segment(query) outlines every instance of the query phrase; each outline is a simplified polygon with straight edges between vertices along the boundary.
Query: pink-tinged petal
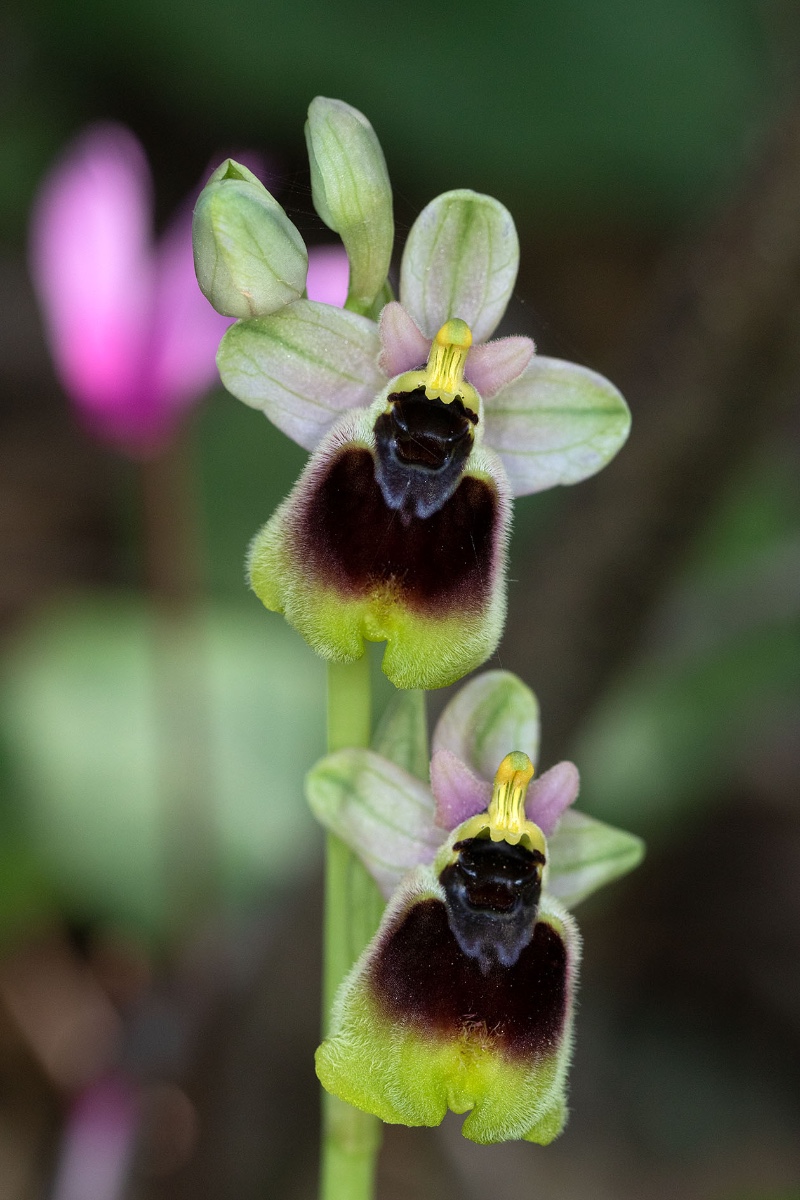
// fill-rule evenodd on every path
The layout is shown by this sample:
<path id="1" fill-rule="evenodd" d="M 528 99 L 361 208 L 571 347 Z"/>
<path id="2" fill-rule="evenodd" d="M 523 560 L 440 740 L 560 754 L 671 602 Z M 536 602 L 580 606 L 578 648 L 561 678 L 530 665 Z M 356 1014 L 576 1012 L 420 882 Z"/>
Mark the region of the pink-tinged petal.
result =
<path id="1" fill-rule="evenodd" d="M 93 1083 L 75 1100 L 67 1117 L 55 1170 L 52 1200 L 121 1200 L 127 1189 L 132 1159 L 138 1132 L 139 1108 L 137 1089 L 122 1078 L 110 1078 Z"/>
<path id="2" fill-rule="evenodd" d="M 452 751 L 442 749 L 433 754 L 430 766 L 431 787 L 436 803 L 436 823 L 440 828 L 449 831 L 487 808 L 491 797 L 492 785 L 476 776 Z"/>
<path id="3" fill-rule="evenodd" d="M 163 422 L 169 425 L 190 405 L 220 382 L 215 360 L 218 344 L 232 320 L 218 314 L 202 294 L 196 280 L 192 252 L 191 209 L 188 205 L 168 228 L 157 249 L 155 294 L 151 320 L 151 349 L 147 368 L 149 388 L 156 401 L 154 417 L 160 414 Z"/>
<path id="4" fill-rule="evenodd" d="M 380 333 L 382 348 L 378 363 L 389 378 L 424 365 L 428 358 L 431 342 L 419 329 L 413 320 L 399 302 L 392 301 L 383 308 L 380 317 Z"/>
<path id="5" fill-rule="evenodd" d="M 92 127 L 73 144 L 45 181 L 34 208 L 31 232 L 31 268 L 56 366 L 64 386 L 87 420 L 102 433 L 106 425 L 114 426 L 120 415 L 135 401 L 152 292 L 152 267 L 149 249 L 151 201 L 151 177 L 140 145 L 131 133 L 115 124 Z"/>
<path id="6" fill-rule="evenodd" d="M 308 270 L 306 286 L 308 299 L 342 308 L 347 298 L 349 278 L 349 263 L 344 246 L 312 246 L 308 252 Z"/>
<path id="7" fill-rule="evenodd" d="M 467 381 L 472 384 L 484 399 L 492 397 L 504 387 L 522 374 L 536 350 L 532 339 L 521 336 L 513 336 L 475 346 L 470 350 L 467 360 L 465 374 Z"/>
<path id="8" fill-rule="evenodd" d="M 539 735 L 538 703 L 532 691 L 510 671 L 494 670 L 478 675 L 461 688 L 445 708 L 433 734 L 432 751 L 449 750 L 485 780 L 492 780 L 503 758 L 513 750 L 525 752 L 535 764 L 538 751 Z"/>
<path id="9" fill-rule="evenodd" d="M 552 767 L 530 785 L 527 796 L 525 808 L 527 817 L 541 828 L 546 837 L 551 837 L 563 814 L 575 801 L 579 793 L 580 779 L 577 767 L 570 762 L 564 761 Z"/>

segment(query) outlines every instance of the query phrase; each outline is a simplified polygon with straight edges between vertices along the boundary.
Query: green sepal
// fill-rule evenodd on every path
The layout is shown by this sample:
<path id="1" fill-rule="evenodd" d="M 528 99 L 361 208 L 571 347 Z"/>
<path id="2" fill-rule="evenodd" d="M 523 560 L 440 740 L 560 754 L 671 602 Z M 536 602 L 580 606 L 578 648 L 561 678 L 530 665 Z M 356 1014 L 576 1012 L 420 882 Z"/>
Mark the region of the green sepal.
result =
<path id="1" fill-rule="evenodd" d="M 391 186 L 381 146 L 369 121 L 355 108 L 339 100 L 317 97 L 310 103 L 305 131 L 310 165 L 313 203 L 317 212 L 326 225 L 340 236 L 348 254 L 350 274 L 347 308 L 365 315 L 373 315 L 375 301 L 385 288 L 393 245 L 394 229 Z"/>
<path id="2" fill-rule="evenodd" d="M 406 770 L 371 750 L 346 748 L 326 756 L 312 768 L 305 780 L 306 795 L 312 811 L 319 822 L 354 849 L 386 898 L 390 897 L 404 876 L 418 865 L 431 862 L 442 839 L 442 831 L 435 826 L 433 801 L 429 789 Z"/>
<path id="3" fill-rule="evenodd" d="M 558 486 L 577 483 L 598 472 L 615 456 L 628 438 L 632 417 L 624 399 L 614 385 L 596 372 L 573 363 L 535 355 L 524 370 L 485 404 L 486 438 L 500 455 L 516 497 Z"/>
<path id="4" fill-rule="evenodd" d="M 540 735 L 539 705 L 535 694 L 520 678 L 509 671 L 498 669 L 485 672 L 471 679 L 457 692 L 444 709 L 435 729 L 432 746 L 434 751 L 448 749 L 486 780 L 492 780 L 501 761 L 511 749 L 525 752 L 535 765 L 538 758 Z"/>
<path id="5" fill-rule="evenodd" d="M 404 249 L 401 267 L 400 297 L 402 304 L 425 335 L 431 339 L 447 320 L 456 316 L 467 322 L 476 343 L 489 339 L 501 319 L 514 288 L 519 265 L 519 241 L 511 214 L 500 202 L 489 196 L 462 189 L 442 194 L 429 203 L 413 224 Z"/>
<path id="6" fill-rule="evenodd" d="M 429 775 L 429 759 L 425 692 L 419 689 L 395 692 L 379 722 L 372 739 L 372 749 L 379 755 L 407 771 L 416 778 L 427 783 Z"/>
<path id="7" fill-rule="evenodd" d="M 247 405 L 261 410 L 276 426 L 306 449 L 313 449 L 345 410 L 369 404 L 386 381 L 377 364 L 380 345 L 376 324 L 361 316 L 323 303 L 301 299 L 266 317 L 238 322 L 224 334 L 217 355 L 217 364 L 224 387 Z"/>
<path id="8" fill-rule="evenodd" d="M 546 887 L 570 910 L 598 889 L 633 870 L 644 858 L 645 844 L 638 836 L 611 826 L 578 811 L 568 810 L 563 815 L 554 833 L 548 840 L 548 871 Z"/>
<path id="9" fill-rule="evenodd" d="M 304 294 L 308 262 L 307 250 L 300 234 L 279 204 L 249 169 L 228 158 L 215 170 L 199 197 L 194 212 L 192 233 L 195 268 L 200 289 L 217 311 L 230 317 L 249 318 L 269 314 L 300 298 Z"/>

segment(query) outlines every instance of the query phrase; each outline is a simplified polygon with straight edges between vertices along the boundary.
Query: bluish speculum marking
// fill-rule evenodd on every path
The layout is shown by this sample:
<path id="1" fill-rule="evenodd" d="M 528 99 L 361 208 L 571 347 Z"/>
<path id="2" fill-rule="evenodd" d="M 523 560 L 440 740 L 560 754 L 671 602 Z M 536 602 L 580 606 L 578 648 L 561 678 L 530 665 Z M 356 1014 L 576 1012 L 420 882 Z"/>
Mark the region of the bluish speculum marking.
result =
<path id="1" fill-rule="evenodd" d="M 540 852 L 479 837 L 456 843 L 457 859 L 443 870 L 439 878 L 445 892 L 449 926 L 461 949 L 469 957 L 475 959 L 484 975 L 495 965 L 512 967 L 533 937 L 541 891 L 541 874 L 544 858 Z"/>
<path id="2" fill-rule="evenodd" d="M 473 431 L 478 418 L 457 396 L 448 404 L 438 397 L 428 398 L 424 386 L 407 393 L 395 393 L 389 396 L 389 409 L 378 418 L 375 425 L 376 451 L 376 478 L 387 506 L 398 513 L 405 524 L 415 518 L 424 520 L 440 510 L 456 491 L 473 442 Z"/>

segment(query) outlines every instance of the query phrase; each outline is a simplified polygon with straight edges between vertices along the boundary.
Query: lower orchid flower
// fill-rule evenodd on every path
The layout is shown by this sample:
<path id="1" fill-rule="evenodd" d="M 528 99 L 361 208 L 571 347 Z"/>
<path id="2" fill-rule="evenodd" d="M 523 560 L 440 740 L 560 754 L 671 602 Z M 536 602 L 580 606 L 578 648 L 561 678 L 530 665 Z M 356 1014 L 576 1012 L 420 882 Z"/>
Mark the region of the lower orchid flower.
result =
<path id="1" fill-rule="evenodd" d="M 605 378 L 581 366 L 535 355 L 531 339 L 513 336 L 490 342 L 515 286 L 520 249 L 512 216 L 496 199 L 464 189 L 441 194 L 424 209 L 411 229 L 401 259 L 399 301 L 392 301 L 386 278 L 393 245 L 392 198 L 381 147 L 367 119 L 349 105 L 319 97 L 310 105 L 307 129 L 315 207 L 324 221 L 342 236 L 350 262 L 350 290 L 343 310 L 301 296 L 299 278 L 278 270 L 276 262 L 293 263 L 300 235 L 267 194 L 257 194 L 243 169 L 231 161 L 217 169 L 198 205 L 195 221 L 196 261 L 201 286 L 220 310 L 243 318 L 226 333 L 217 356 L 222 382 L 236 397 L 257 408 L 313 455 L 293 491 L 251 544 L 250 583 L 267 608 L 282 612 L 316 651 L 331 661 L 351 662 L 363 655 L 365 640 L 387 642 L 383 669 L 398 688 L 437 687 L 453 682 L 486 660 L 498 643 L 505 617 L 505 560 L 513 497 L 585 479 L 611 460 L 627 437 L 631 417 L 623 399 Z"/>
<path id="2" fill-rule="evenodd" d="M 644 852 L 639 838 L 569 810 L 578 795 L 579 775 L 572 763 L 559 763 L 530 784 L 538 743 L 538 712 L 533 695 L 515 676 L 497 670 L 469 682 L 446 708 L 434 734 L 429 787 L 375 750 L 343 750 L 324 758 L 310 773 L 306 786 L 313 812 L 357 853 L 390 900 L 377 933 L 340 988 L 333 1008 L 330 1032 L 317 1054 L 317 1073 L 324 1086 L 342 1099 L 391 1123 L 438 1125 L 448 1109 L 467 1114 L 463 1135 L 481 1143 L 520 1139 L 546 1144 L 561 1132 L 566 1118 L 566 1083 L 570 1056 L 580 940 L 570 908 L 600 887 L 635 867 Z M 397 739 L 395 715 L 379 734 L 378 747 L 389 751 Z"/>

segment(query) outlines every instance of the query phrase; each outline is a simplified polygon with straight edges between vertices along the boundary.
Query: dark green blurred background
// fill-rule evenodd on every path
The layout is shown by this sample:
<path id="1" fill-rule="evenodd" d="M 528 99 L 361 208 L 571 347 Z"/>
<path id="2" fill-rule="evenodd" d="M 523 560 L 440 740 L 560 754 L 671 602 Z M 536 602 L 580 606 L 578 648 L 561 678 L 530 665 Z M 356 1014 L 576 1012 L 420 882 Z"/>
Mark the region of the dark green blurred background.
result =
<path id="1" fill-rule="evenodd" d="M 654 422 L 648 389 L 635 381 L 671 379 L 668 333 L 686 314 L 661 306 L 662 289 L 743 186 L 758 193 L 762 149 L 795 101 L 800 14 L 789 0 L 527 0 L 404 7 L 384 2 L 145 0 L 131 4 L 10 1 L 0 17 L 0 636 L 0 1200 L 48 1196 L 69 1097 L 116 1062 L 142 1083 L 151 1104 L 125 1200 L 236 1200 L 313 1195 L 316 1094 L 310 1058 L 315 1044 L 319 903 L 319 840 L 304 811 L 299 779 L 322 749 L 324 673 L 298 640 L 244 590 L 242 563 L 247 541 L 290 486 L 305 456 L 256 414 L 220 392 L 201 406 L 187 439 L 201 555 L 204 717 L 213 733 L 214 785 L 186 829 L 164 826 L 147 678 L 151 663 L 137 469 L 81 435 L 50 368 L 24 266 L 27 215 L 38 181 L 64 144 L 89 121 L 113 117 L 136 131 L 152 163 L 161 224 L 222 154 L 245 148 L 264 154 L 276 193 L 311 245 L 331 239 L 312 209 L 301 125 L 314 94 L 337 95 L 364 110 L 381 138 L 395 190 L 398 241 L 433 194 L 457 186 L 492 192 L 513 211 L 523 248 L 519 283 L 503 329 L 532 335 L 540 349 L 633 382 L 631 463 L 642 453 L 636 430 Z M 631 594 L 609 600 L 589 630 L 567 603 L 548 627 L 534 596 L 561 571 L 564 595 L 576 596 L 614 566 L 614 522 L 603 528 L 605 558 L 551 547 L 581 520 L 571 495 L 553 493 L 519 502 L 512 552 L 511 619 L 498 661 L 523 673 L 542 698 L 545 762 L 568 752 L 582 769 L 584 808 L 647 837 L 651 853 L 636 875 L 578 912 L 586 943 L 569 1129 L 552 1149 L 518 1145 L 486 1149 L 462 1143 L 455 1120 L 440 1133 L 388 1131 L 380 1196 L 561 1200 L 795 1200 L 800 1194 L 800 629 L 800 499 L 796 362 L 787 361 L 779 387 L 752 351 L 749 425 L 738 410 L 716 418 L 703 454 L 682 450 L 688 509 L 642 532 L 642 565 L 619 543 Z M 175 934 L 165 846 L 176 838 L 189 860 L 204 820 L 216 889 Z M 538 649 L 574 635 L 600 665 L 575 706 L 552 663 L 534 676 Z M 603 512 L 619 460 L 587 501 Z"/>

